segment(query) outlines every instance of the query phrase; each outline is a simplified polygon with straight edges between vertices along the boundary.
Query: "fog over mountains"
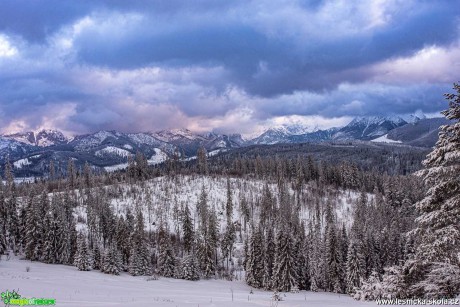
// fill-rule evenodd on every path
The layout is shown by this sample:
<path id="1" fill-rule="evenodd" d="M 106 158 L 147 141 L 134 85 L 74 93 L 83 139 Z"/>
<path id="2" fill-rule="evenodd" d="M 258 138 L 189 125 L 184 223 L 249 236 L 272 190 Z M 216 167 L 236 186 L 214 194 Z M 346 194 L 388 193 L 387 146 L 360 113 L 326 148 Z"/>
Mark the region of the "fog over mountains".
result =
<path id="1" fill-rule="evenodd" d="M 187 129 L 164 130 L 156 132 L 132 133 L 124 133 L 116 131 L 99 131 L 95 133 L 68 138 L 61 131 L 47 130 L 10 134 L 0 136 L 0 163 L 4 164 L 7 158 L 13 165 L 16 173 L 22 175 L 44 175 L 51 159 L 58 165 L 64 167 L 69 159 L 73 159 L 77 165 L 82 165 L 87 162 L 97 168 L 112 171 L 125 168 L 129 157 L 141 152 L 148 160 L 149 164 L 157 164 L 163 162 L 175 153 L 180 155 L 182 159 L 193 159 L 199 147 L 204 147 L 210 156 L 222 152 L 248 146 L 301 143 L 338 142 L 368 141 L 399 144 L 422 147 L 431 147 L 435 144 L 440 126 L 448 122 L 443 118 L 427 118 L 422 115 L 413 115 L 404 117 L 356 117 L 346 126 L 322 130 L 298 124 L 277 126 L 269 128 L 260 135 L 247 141 L 240 134 L 232 134 L 228 135 L 215 133 L 197 134 Z"/>

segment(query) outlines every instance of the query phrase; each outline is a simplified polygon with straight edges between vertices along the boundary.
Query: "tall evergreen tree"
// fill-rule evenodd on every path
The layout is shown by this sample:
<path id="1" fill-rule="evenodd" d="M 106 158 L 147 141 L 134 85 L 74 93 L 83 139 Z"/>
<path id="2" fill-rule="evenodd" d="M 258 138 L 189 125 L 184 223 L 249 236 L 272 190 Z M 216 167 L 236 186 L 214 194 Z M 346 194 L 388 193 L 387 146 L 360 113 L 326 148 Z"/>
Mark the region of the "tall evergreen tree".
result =
<path id="1" fill-rule="evenodd" d="M 190 210 L 187 203 L 186 203 L 182 217 L 182 226 L 183 236 L 184 248 L 186 252 L 190 253 L 194 244 L 195 239 L 194 230 L 193 219 L 192 221 Z"/>
<path id="2" fill-rule="evenodd" d="M 417 252 L 416 257 L 430 262 L 442 262 L 458 264 L 460 252 L 460 180 L 459 176 L 460 172 L 460 84 L 454 84 L 455 93 L 444 95 L 449 102 L 449 108 L 441 113 L 453 123 L 440 127 L 439 139 L 434 150 L 429 154 L 424 162 L 426 169 L 424 179 L 429 188 L 425 198 L 416 205 L 421 214 L 416 220 L 417 226 L 413 233 L 417 240 Z"/>
<path id="3" fill-rule="evenodd" d="M 130 274 L 134 276 L 141 275 L 150 275 L 150 269 L 149 258 L 150 260 L 148 249 L 146 245 L 144 227 L 144 223 L 143 216 L 140 210 L 137 215 L 136 224 L 135 230 L 132 238 L 133 238 L 131 253 L 129 261 L 129 270 Z"/>
<path id="4" fill-rule="evenodd" d="M 346 279 L 347 291 L 350 293 L 354 293 L 355 289 L 359 288 L 365 278 L 365 261 L 363 253 L 363 247 L 361 241 L 357 239 L 352 239 L 349 245 L 347 257 L 347 264 Z"/>
<path id="5" fill-rule="evenodd" d="M 276 247 L 274 237 L 274 233 L 273 227 L 269 227 L 266 234 L 265 238 L 265 242 L 264 250 L 265 248 L 264 259 L 264 266 L 263 285 L 264 289 L 268 290 L 272 289 L 272 280 L 273 272 L 275 257 L 275 253 Z"/>
<path id="6" fill-rule="evenodd" d="M 45 232 L 43 252 L 44 260 L 47 263 L 60 263 L 62 247 L 64 247 L 63 232 L 62 224 L 58 218 L 56 213 L 53 209 L 45 218 Z"/>
<path id="7" fill-rule="evenodd" d="M 260 228 L 253 230 L 249 245 L 249 257 L 247 261 L 246 276 L 246 280 L 247 284 L 253 287 L 258 288 L 262 288 L 263 284 L 264 268 L 264 253 L 262 233 Z"/>
<path id="8" fill-rule="evenodd" d="M 77 244 L 77 251 L 75 257 L 75 266 L 81 271 L 89 271 L 91 267 L 90 255 L 88 249 L 85 236 L 81 231 L 78 235 Z"/>
<path id="9" fill-rule="evenodd" d="M 159 240 L 158 271 L 159 274 L 165 277 L 173 277 L 175 273 L 175 258 L 173 250 L 171 246 L 170 236 L 166 229 L 162 226 L 159 232 Z"/>
<path id="10" fill-rule="evenodd" d="M 114 244 L 111 244 L 105 251 L 102 260 L 101 272 L 103 272 L 107 274 L 118 275 L 119 275 L 120 272 L 122 267 L 122 259 L 121 254 L 118 250 Z"/>
<path id="11" fill-rule="evenodd" d="M 434 149 L 423 163 L 426 168 L 424 172 L 424 181 L 429 188 L 424 199 L 415 205 L 420 213 L 416 220 L 416 228 L 411 232 L 411 236 L 415 239 L 416 251 L 413 259 L 407 260 L 404 267 L 405 279 L 409 284 L 412 295 L 424 295 L 428 297 L 453 297 L 460 293 L 460 284 L 453 282 L 460 280 L 460 194 L 460 133 L 460 84 L 454 84 L 455 93 L 446 94 L 445 96 L 449 103 L 449 108 L 441 113 L 453 123 L 440 127 L 439 138 Z"/>
<path id="12" fill-rule="evenodd" d="M 196 256 L 193 254 L 189 254 L 183 257 L 181 268 L 181 278 L 187 280 L 199 280 L 199 268 L 196 260 Z"/>
<path id="13" fill-rule="evenodd" d="M 274 269 L 273 280 L 273 288 L 279 291 L 289 291 L 294 288 L 298 287 L 296 271 L 296 265 L 294 262 L 295 260 L 293 256 L 293 243 L 292 236 L 289 230 L 284 228 L 278 230 L 276 241 L 276 249 Z"/>
<path id="14" fill-rule="evenodd" d="M 92 268 L 96 270 L 102 270 L 102 264 L 103 258 L 102 260 L 103 255 L 101 255 L 101 251 L 98 243 L 97 242 L 94 246 L 92 254 L 93 254 L 93 259 Z"/>

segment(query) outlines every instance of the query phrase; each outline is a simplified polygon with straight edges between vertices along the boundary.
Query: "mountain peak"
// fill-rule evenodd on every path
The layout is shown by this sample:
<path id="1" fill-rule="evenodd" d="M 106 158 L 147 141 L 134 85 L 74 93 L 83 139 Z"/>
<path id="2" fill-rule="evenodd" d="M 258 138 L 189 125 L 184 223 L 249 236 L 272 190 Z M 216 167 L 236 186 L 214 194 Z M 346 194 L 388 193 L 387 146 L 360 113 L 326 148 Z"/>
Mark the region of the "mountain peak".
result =
<path id="1" fill-rule="evenodd" d="M 30 131 L 19 133 L 6 134 L 2 137 L 9 139 L 17 141 L 21 143 L 24 143 L 28 145 L 36 146 L 45 147 L 53 145 L 64 144 L 69 142 L 69 139 L 61 132 L 57 130 L 47 129 L 41 129 L 36 131 Z"/>
<path id="2" fill-rule="evenodd" d="M 342 128 L 334 135 L 334 139 L 353 139 L 368 140 L 376 138 L 382 136 L 386 134 L 391 130 L 396 128 L 408 124 L 405 120 L 399 116 L 378 116 L 364 117 L 360 116 L 353 119 L 349 124 Z"/>
<path id="3" fill-rule="evenodd" d="M 171 141 L 179 140 L 184 138 L 192 140 L 198 138 L 198 135 L 194 134 L 193 132 L 186 128 L 177 128 L 179 129 L 163 130 L 152 133 L 152 136 L 162 141 L 168 142 Z"/>
<path id="4" fill-rule="evenodd" d="M 421 112 L 417 112 L 413 114 L 410 114 L 402 116 L 407 123 L 409 123 L 413 124 L 419 122 L 419 121 L 427 118 L 426 115 Z"/>

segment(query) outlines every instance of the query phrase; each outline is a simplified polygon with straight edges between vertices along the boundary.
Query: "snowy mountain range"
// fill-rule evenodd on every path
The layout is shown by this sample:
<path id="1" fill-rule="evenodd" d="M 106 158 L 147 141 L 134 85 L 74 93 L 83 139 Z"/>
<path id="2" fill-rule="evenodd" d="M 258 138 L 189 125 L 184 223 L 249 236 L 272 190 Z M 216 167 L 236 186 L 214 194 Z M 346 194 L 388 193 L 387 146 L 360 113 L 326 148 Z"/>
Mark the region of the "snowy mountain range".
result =
<path id="1" fill-rule="evenodd" d="M 357 117 L 344 127 L 321 130 L 316 127 L 298 124 L 274 126 L 269 128 L 257 137 L 250 140 L 244 140 L 240 134 L 232 134 L 228 135 L 211 132 L 203 134 L 198 134 L 186 129 L 163 130 L 156 132 L 134 133 L 124 133 L 116 131 L 100 131 L 90 134 L 76 136 L 68 139 L 61 131 L 49 130 L 0 135 L 0 163 L 3 164 L 7 158 L 14 164 L 16 172 L 31 175 L 38 175 L 43 174 L 51 159 L 64 168 L 69 159 L 73 159 L 78 166 L 82 166 L 86 161 L 96 168 L 108 170 L 114 170 L 126 168 L 128 158 L 141 151 L 151 164 L 161 163 L 174 153 L 178 153 L 185 159 L 193 159 L 199 147 L 203 147 L 213 155 L 220 152 L 247 146 L 267 145 L 285 143 L 315 143 L 329 141 L 370 141 L 390 143 L 401 143 L 416 146 L 429 147 L 433 146 L 436 140 L 439 126 L 447 122 L 441 119 L 428 119 L 421 114 L 403 117 Z"/>

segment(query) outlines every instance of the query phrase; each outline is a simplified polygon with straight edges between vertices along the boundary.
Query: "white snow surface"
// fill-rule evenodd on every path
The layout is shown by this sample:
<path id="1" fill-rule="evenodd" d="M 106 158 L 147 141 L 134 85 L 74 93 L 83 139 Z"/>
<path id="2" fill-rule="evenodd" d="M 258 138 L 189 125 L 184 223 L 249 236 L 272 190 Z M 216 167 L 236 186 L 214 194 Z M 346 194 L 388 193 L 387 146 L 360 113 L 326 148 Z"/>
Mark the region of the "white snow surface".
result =
<path id="1" fill-rule="evenodd" d="M 219 148 L 221 149 L 217 149 L 209 152 L 207 154 L 208 157 L 211 157 L 223 152 L 225 152 L 228 150 L 224 148 Z"/>
<path id="2" fill-rule="evenodd" d="M 161 150 L 157 148 L 155 148 L 154 151 L 155 151 L 155 155 L 151 155 L 153 156 L 148 160 L 148 164 L 152 165 L 161 163 L 167 160 L 168 159 L 168 155 Z"/>
<path id="3" fill-rule="evenodd" d="M 20 169 L 24 166 L 26 166 L 32 164 L 32 162 L 30 162 L 28 158 L 23 158 L 25 159 L 21 159 L 14 162 L 13 163 L 14 168 L 19 169 Z"/>
<path id="4" fill-rule="evenodd" d="M 254 289 L 250 295 L 251 288 L 242 281 L 206 280 L 194 281 L 166 278 L 155 280 L 147 281 L 147 277 L 134 277 L 124 273 L 118 276 L 104 274 L 97 271 L 82 272 L 71 266 L 47 264 L 25 260 L 21 260 L 13 256 L 8 262 L 3 255 L 0 264 L 0 291 L 17 290 L 22 297 L 29 298 L 49 298 L 56 299 L 56 306 L 77 306 L 86 307 L 119 306 L 127 307 L 136 306 L 180 307 L 251 306 L 271 306 L 271 301 L 272 292 Z M 375 302 L 362 302 L 353 300 L 350 296 L 330 293 L 319 293 L 303 291 L 297 293 L 281 293 L 282 300 L 277 306 L 310 306 L 314 307 L 345 306 L 375 306 Z M 29 267 L 29 272 L 25 271 Z"/>
<path id="5" fill-rule="evenodd" d="M 402 143 L 401 141 L 397 140 L 393 140 L 388 138 L 388 134 L 386 134 L 382 136 L 375 139 L 371 140 L 371 142 L 390 143 Z"/>
<path id="6" fill-rule="evenodd" d="M 104 170 L 108 172 L 113 172 L 115 171 L 124 169 L 128 167 L 128 163 L 120 163 L 122 164 L 111 165 L 113 166 L 108 166 L 104 167 Z"/>

